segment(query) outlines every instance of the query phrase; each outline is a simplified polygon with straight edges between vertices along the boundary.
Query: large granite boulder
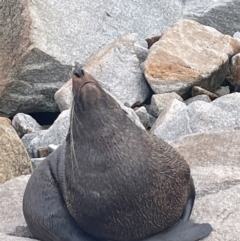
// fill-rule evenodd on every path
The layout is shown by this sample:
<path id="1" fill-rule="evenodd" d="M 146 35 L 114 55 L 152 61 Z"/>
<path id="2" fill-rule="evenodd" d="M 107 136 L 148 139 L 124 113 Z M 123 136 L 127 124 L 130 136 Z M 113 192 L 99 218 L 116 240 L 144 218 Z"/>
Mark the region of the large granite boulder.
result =
<path id="1" fill-rule="evenodd" d="M 13 127 L 11 125 L 10 119 L 9 121 L 5 118 L 0 118 L 0 154 L 1 152 L 0 159 L 0 184 L 5 182 L 10 179 L 24 174 L 28 174 L 32 172 L 32 165 L 27 153 L 27 152 L 20 139 Z"/>
<path id="2" fill-rule="evenodd" d="M 233 35 L 235 32 L 240 30 L 239 26 L 240 22 L 240 14 L 239 16 L 240 9 L 239 0 L 200 0 L 202 1 L 196 0 L 184 0 L 185 5 L 183 9 L 183 17 L 194 20 L 202 24 L 210 26 L 215 28 L 219 31 L 225 34 Z"/>
<path id="3" fill-rule="evenodd" d="M 125 0 L 120 2 L 116 0 L 108 2 L 101 0 L 94 2 L 90 2 L 87 0 L 74 0 L 70 2 L 62 0 L 57 1 L 47 0 L 10 0 L 6 1 L 0 1 L 0 19 L 1 23 L 0 30 L 1 34 L 0 39 L 1 44 L 0 51 L 0 114 L 3 116 L 12 116 L 18 112 L 28 113 L 45 111 L 52 112 L 57 111 L 58 109 L 53 97 L 55 92 L 70 78 L 72 67 L 77 62 L 81 64 L 85 64 L 92 54 L 96 53 L 99 49 L 108 44 L 118 37 L 126 33 L 132 33 L 137 32 L 140 36 L 144 38 L 151 35 L 158 34 L 181 18 L 182 4 L 181 0 L 170 1 L 166 0 L 146 2 L 142 0 L 136 2 Z"/>
<path id="4" fill-rule="evenodd" d="M 207 90 L 214 91 L 222 84 L 226 76 L 229 65 L 229 58 L 240 52 L 240 43 L 235 39 L 227 35 L 224 35 L 212 28 L 200 24 L 191 20 L 181 20 L 164 32 L 161 38 L 151 47 L 150 52 L 145 63 L 145 76 L 154 92 L 156 93 L 175 92 L 185 97 L 190 91 L 193 85 L 197 85 L 202 87 Z"/>

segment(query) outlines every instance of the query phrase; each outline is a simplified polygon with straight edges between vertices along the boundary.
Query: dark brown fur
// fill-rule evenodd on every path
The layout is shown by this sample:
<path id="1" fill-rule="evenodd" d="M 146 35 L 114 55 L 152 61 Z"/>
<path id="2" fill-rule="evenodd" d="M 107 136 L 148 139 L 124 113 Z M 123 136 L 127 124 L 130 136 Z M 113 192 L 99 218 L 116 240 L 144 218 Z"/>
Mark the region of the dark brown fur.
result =
<path id="1" fill-rule="evenodd" d="M 139 240 L 156 234 L 172 225 L 180 219 L 188 199 L 192 183 L 188 164 L 173 148 L 157 137 L 148 135 L 148 133 L 140 129 L 130 120 L 112 97 L 106 94 L 93 77 L 86 72 L 80 77 L 73 75 L 73 87 L 74 99 L 71 118 L 71 124 L 66 146 L 66 186 L 62 192 L 69 211 L 81 228 L 95 237 L 112 240 Z"/>

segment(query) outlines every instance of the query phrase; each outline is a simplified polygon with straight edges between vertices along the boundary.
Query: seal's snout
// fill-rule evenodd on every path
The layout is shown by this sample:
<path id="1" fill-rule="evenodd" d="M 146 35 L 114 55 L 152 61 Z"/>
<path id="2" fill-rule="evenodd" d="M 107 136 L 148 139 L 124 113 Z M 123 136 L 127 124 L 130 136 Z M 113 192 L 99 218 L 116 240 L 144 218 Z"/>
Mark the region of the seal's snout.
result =
<path id="1" fill-rule="evenodd" d="M 73 72 L 73 75 L 75 75 L 80 78 L 84 76 L 84 70 L 80 68 L 76 68 Z"/>

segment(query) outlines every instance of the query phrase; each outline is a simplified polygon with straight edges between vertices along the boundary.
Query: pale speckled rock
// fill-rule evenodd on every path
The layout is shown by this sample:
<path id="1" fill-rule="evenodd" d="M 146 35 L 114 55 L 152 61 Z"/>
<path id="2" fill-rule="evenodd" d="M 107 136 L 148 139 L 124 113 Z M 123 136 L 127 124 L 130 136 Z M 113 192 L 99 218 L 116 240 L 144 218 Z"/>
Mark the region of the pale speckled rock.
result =
<path id="1" fill-rule="evenodd" d="M 147 36 L 157 34 L 173 24 L 176 21 L 181 18 L 182 13 L 182 4 L 181 0 L 170 0 L 153 1 L 147 4 L 142 0 L 136 2 L 124 0 L 119 2 L 115 0 L 108 2 L 101 0 L 91 3 L 87 0 L 73 0 L 70 4 L 63 0 L 17 0 L 5 1 L 1 2 L 0 15 L 0 32 L 3 33 L 0 37 L 0 43 L 5 47 L 0 49 L 0 78 L 1 82 L 0 89 L 0 114 L 3 116 L 12 116 L 18 112 L 30 113 L 35 111 L 39 112 L 43 111 L 54 112 L 59 110 L 54 100 L 54 94 L 60 87 L 65 82 L 70 78 L 72 67 L 76 61 L 84 65 L 88 59 L 101 48 L 123 34 L 137 32 L 143 39 Z"/>
<path id="2" fill-rule="evenodd" d="M 140 104 L 145 101 L 148 96 L 150 92 L 145 79 L 144 78 L 140 65 L 139 59 L 137 55 L 137 51 L 135 45 L 135 36 L 131 35 L 126 35 L 119 38 L 106 47 L 102 49 L 88 61 L 84 67 L 84 69 L 89 73 L 101 84 L 103 88 L 114 94 L 121 102 L 125 103 L 130 107 L 135 105 Z"/>
<path id="3" fill-rule="evenodd" d="M 66 110 L 60 113 L 60 114 L 53 124 L 49 129 L 40 131 L 33 133 L 24 135 L 22 139 L 22 141 L 26 148 L 30 156 L 30 157 L 37 158 L 38 156 L 38 148 L 43 147 L 48 147 L 48 145 L 52 144 L 59 145 L 63 143 L 67 135 L 69 127 L 70 121 L 70 110 Z"/>
<path id="4" fill-rule="evenodd" d="M 104 45 L 108 44 L 118 37 L 126 33 L 132 33 L 137 32 L 143 38 L 160 33 L 165 29 L 181 18 L 182 6 L 182 0 L 170 0 L 152 1 L 147 3 L 143 0 L 129 2 L 128 0 L 107 2 L 103 0 L 99 0 L 91 3 L 87 0 L 78 1 L 74 0 L 69 4 L 63 0 L 35 0 L 29 2 L 30 10 L 33 17 L 32 34 L 32 40 L 37 48 L 54 57 L 63 63 L 68 64 L 73 64 L 75 60 L 84 65 L 91 55 L 95 53 Z"/>
<path id="5" fill-rule="evenodd" d="M 17 113 L 19 114 L 15 115 L 12 121 L 12 125 L 15 129 L 19 136 L 21 137 L 25 134 L 30 133 L 37 131 L 42 130 L 42 127 L 37 123 L 35 119 L 34 119 L 29 115 L 22 113 Z"/>
<path id="6" fill-rule="evenodd" d="M 240 53 L 232 57 L 231 62 L 230 60 L 230 65 L 228 74 L 227 78 L 229 82 L 233 85 L 236 85 L 234 84 L 240 85 Z"/>
<path id="7" fill-rule="evenodd" d="M 240 15 L 239 16 L 240 9 L 239 0 L 185 0 L 185 5 L 183 9 L 183 17 L 194 20 L 202 24 L 210 26 L 215 28 L 219 31 L 225 34 L 233 35 L 234 32 L 239 31 Z"/>
<path id="8" fill-rule="evenodd" d="M 12 70 L 11 75 L 6 83 L 1 83 L 2 92 L 0 88 L 0 115 L 5 116 L 13 116 L 17 113 L 21 112 L 25 113 L 40 112 L 56 112 L 59 110 L 54 98 L 55 93 L 63 84 L 66 81 L 70 78 L 72 71 L 72 67 L 63 65 L 58 61 L 35 48 L 33 48 L 21 56 L 16 67 Z"/>
<path id="9" fill-rule="evenodd" d="M 4 184 L 0 185 L 0 218 L 1 216 L 0 223 L 0 233 L 8 234 L 12 234 L 16 233 L 17 226 L 18 227 L 22 227 L 26 229 L 27 226 L 25 220 L 23 216 L 22 207 L 22 200 L 24 191 L 28 180 L 30 176 L 31 175 L 22 175 L 6 182 Z"/>
<path id="10" fill-rule="evenodd" d="M 7 120 L 3 120 L 5 121 L 0 121 L 0 154 L 1 152 L 0 159 L 0 184 L 14 177 L 19 176 L 24 174 L 28 174 L 32 172 L 32 166 L 26 150 L 21 141 L 19 137 L 14 129 Z"/>
<path id="11" fill-rule="evenodd" d="M 219 87 L 225 79 L 230 57 L 240 52 L 240 43 L 235 39 L 227 35 L 224 35 L 214 29 L 190 20 L 181 20 L 164 32 L 160 40 L 151 47 L 150 52 L 145 63 L 145 76 L 154 92 L 156 93 L 175 92 L 183 96 L 187 95 L 193 85 L 197 85 L 207 90 L 213 91 Z"/>
<path id="12" fill-rule="evenodd" d="M 214 229 L 210 236 L 205 239 L 207 241 L 217 241 L 221 240 L 228 241 L 238 241 L 240 234 L 240 210 L 239 205 L 235 205 L 240 202 L 240 151 L 239 147 L 240 143 L 240 128 L 235 129 L 194 134 L 182 137 L 175 141 L 170 143 L 185 159 L 191 165 L 191 172 L 194 180 L 197 193 L 197 196 L 194 207 L 192 217 L 203 222 L 210 222 Z"/>
<path id="13" fill-rule="evenodd" d="M 149 113 L 155 117 L 158 117 L 162 110 L 163 110 L 168 106 L 171 101 L 171 100 L 176 99 L 180 101 L 183 101 L 182 97 L 175 93 L 176 92 L 170 92 L 172 93 L 156 94 L 152 95 L 151 102 L 151 103 L 149 107 Z"/>
<path id="14" fill-rule="evenodd" d="M 152 127 L 151 132 L 168 142 L 175 140 L 182 136 L 195 133 L 201 132 L 205 132 L 211 130 L 223 130 L 228 128 L 232 128 L 236 126 L 240 126 L 240 93 L 233 93 L 218 98 L 210 103 L 205 102 L 201 101 L 195 101 L 187 106 L 184 103 L 177 100 L 173 100 L 168 108 L 166 108 L 164 112 L 162 112 Z"/>
<path id="15" fill-rule="evenodd" d="M 70 79 L 55 93 L 54 98 L 60 110 L 61 111 L 66 110 L 70 108 L 71 108 L 73 98 L 72 91 L 72 79 Z"/>
<path id="16" fill-rule="evenodd" d="M 208 95 L 200 94 L 202 95 L 198 95 L 190 98 L 184 101 L 185 104 L 188 105 L 195 101 L 202 101 L 209 102 L 210 104 L 211 100 Z"/>
<path id="17" fill-rule="evenodd" d="M 240 39 L 240 32 L 235 32 L 233 35 L 234 38 Z"/>

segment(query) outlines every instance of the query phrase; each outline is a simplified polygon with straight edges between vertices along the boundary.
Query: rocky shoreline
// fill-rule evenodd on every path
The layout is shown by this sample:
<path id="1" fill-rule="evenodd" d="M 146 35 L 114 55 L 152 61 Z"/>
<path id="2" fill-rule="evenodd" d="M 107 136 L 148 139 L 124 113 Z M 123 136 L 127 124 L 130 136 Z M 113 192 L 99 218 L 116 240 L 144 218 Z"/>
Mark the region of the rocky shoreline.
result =
<path id="1" fill-rule="evenodd" d="M 31 173 L 41 162 L 48 155 L 64 142 L 69 128 L 72 93 L 71 73 L 74 65 L 83 65 L 84 69 L 96 78 L 104 89 L 115 98 L 132 121 L 151 135 L 156 135 L 172 145 L 189 163 L 196 187 L 197 197 L 192 217 L 198 222 L 210 222 L 214 230 L 205 241 L 238 241 L 240 234 L 240 210 L 238 206 L 240 199 L 240 97 L 239 91 L 240 81 L 240 34 L 235 31 L 240 30 L 240 19 L 233 24 L 229 24 L 231 19 L 240 8 L 235 1 L 227 1 L 223 4 L 218 1 L 173 1 L 160 1 L 167 4 L 162 6 L 163 18 L 158 20 L 162 27 L 158 32 L 154 27 L 151 32 L 139 27 L 139 33 L 123 34 L 137 29 L 130 19 L 125 29 L 115 19 L 112 23 L 107 18 L 114 19 L 124 7 L 115 5 L 106 10 L 103 27 L 97 32 L 98 24 L 84 22 L 91 30 L 96 32 L 95 40 L 89 39 L 85 31 L 80 37 L 80 29 L 76 26 L 78 37 L 72 41 L 73 31 L 59 26 L 53 26 L 61 20 L 54 15 L 46 15 L 53 8 L 44 0 L 40 6 L 38 1 L 21 0 L 18 4 L 10 6 L 16 1 L 1 1 L 0 15 L 9 8 L 16 9 L 16 15 L 19 21 L 14 21 L 19 32 L 2 42 L 9 46 L 15 43 L 14 48 L 0 50 L 0 66 L 3 70 L 0 75 L 0 215 L 0 239 L 8 241 L 22 241 L 33 240 L 27 229 L 21 208 L 24 189 Z M 60 113 L 52 125 L 47 128 L 42 126 L 30 115 L 34 112 L 56 112 Z M 225 13 L 227 7 L 234 9 L 224 24 L 218 21 Z M 149 19 L 144 19 L 138 25 L 145 23 L 145 29 L 150 28 L 150 23 L 154 18 L 152 14 Z M 104 8 L 99 1 L 99 9 L 92 18 L 96 22 Z M 64 5 L 60 0 L 58 5 L 64 16 L 68 16 L 70 9 L 63 11 Z M 50 23 L 48 32 L 42 24 L 50 18 L 57 18 Z M 176 16 L 166 23 L 167 14 Z M 205 8 L 201 14 L 198 10 L 203 4 Z M 87 10 L 83 16 L 85 20 L 90 14 Z M 182 14 L 186 17 L 196 20 L 182 19 Z M 136 8 L 136 12 L 142 12 L 142 8 Z M 71 37 L 67 40 L 65 30 Z M 125 19 L 130 12 L 126 10 Z M 54 37 L 58 39 L 57 45 L 54 41 Z M 75 45 L 79 41 L 79 50 Z M 93 41 L 98 42 L 93 48 Z M 120 27 L 116 33 L 115 26 Z M 75 18 L 80 19 L 77 12 Z M 71 21 L 76 25 L 74 17 Z M 211 14 L 215 8 L 215 15 Z M 6 22 L 5 29 L 9 27 Z"/>

